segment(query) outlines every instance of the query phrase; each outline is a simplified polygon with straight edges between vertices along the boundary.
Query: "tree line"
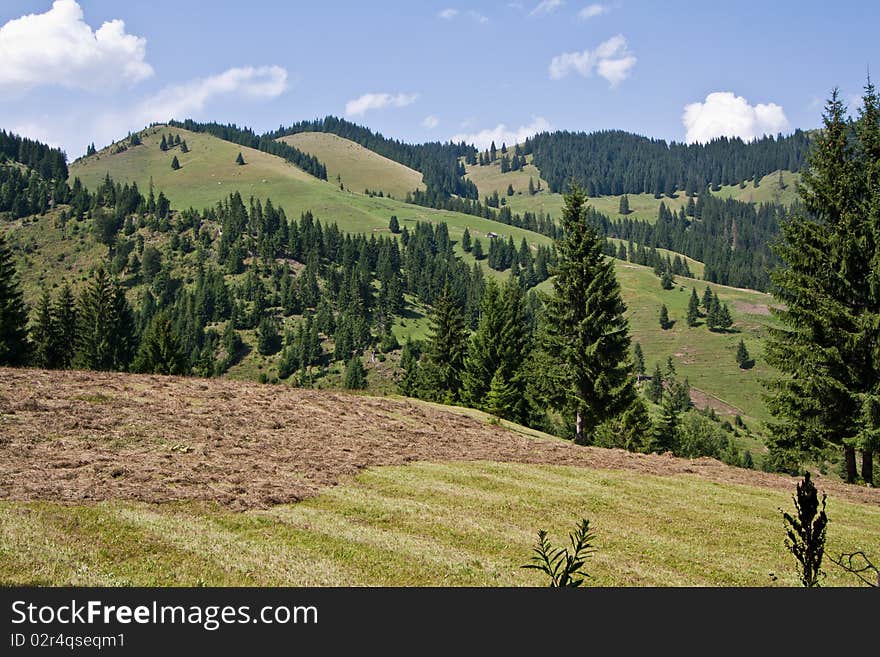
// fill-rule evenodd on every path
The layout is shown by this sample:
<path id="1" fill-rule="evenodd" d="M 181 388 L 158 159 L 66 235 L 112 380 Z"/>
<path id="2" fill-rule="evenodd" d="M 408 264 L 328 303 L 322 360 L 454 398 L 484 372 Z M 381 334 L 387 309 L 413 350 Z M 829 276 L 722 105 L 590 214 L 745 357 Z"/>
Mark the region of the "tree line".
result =
<path id="1" fill-rule="evenodd" d="M 800 129 L 787 136 L 766 136 L 747 143 L 738 138 L 721 137 L 704 144 L 687 144 L 649 138 L 617 130 L 588 133 L 563 131 L 541 133 L 525 140 L 522 154 L 531 156 L 553 192 L 564 192 L 571 181 L 575 181 L 591 196 L 650 193 L 659 198 L 663 195 L 671 196 L 679 189 L 691 195 L 711 186 L 716 189 L 722 185 L 733 185 L 745 180 L 756 180 L 776 170 L 800 171 L 810 147 L 810 137 Z"/>

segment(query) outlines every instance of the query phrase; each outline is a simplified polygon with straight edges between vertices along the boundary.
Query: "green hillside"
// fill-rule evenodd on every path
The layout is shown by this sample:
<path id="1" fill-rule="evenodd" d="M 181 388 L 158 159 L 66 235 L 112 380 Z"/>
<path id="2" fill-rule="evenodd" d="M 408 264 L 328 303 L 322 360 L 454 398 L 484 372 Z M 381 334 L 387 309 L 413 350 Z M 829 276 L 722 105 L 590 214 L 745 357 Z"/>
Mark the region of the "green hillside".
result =
<path id="1" fill-rule="evenodd" d="M 231 143 L 207 134 L 160 126 L 142 132 L 143 145 L 113 155 L 111 146 L 92 156 L 78 160 L 70 166 L 71 179 L 79 177 L 87 187 L 94 188 L 109 174 L 116 182 L 135 182 L 145 194 L 152 178 L 156 192 L 163 191 L 175 209 L 211 207 L 237 190 L 245 201 L 251 196 L 263 200 L 270 198 L 275 206 L 283 208 L 290 218 L 309 210 L 324 223 L 337 223 L 344 232 L 373 233 L 387 231 L 390 215 L 396 215 L 402 226 L 420 221 L 445 222 L 453 239 L 459 240 L 466 227 L 476 236 L 493 232 L 505 238 L 511 236 L 518 245 L 524 237 L 531 244 L 548 244 L 551 240 L 541 235 L 470 215 L 418 206 L 393 199 L 365 196 L 362 189 L 340 190 L 336 182 L 318 180 L 278 157 Z M 170 133 L 181 135 L 191 151 L 185 154 L 176 148 L 163 153 L 159 148 L 161 136 Z M 175 171 L 171 169 L 171 160 L 176 154 L 182 167 Z M 235 159 L 240 150 L 247 165 L 236 166 Z"/>
<path id="2" fill-rule="evenodd" d="M 498 161 L 488 165 L 466 165 L 467 177 L 477 185 L 481 199 L 496 193 L 505 198 L 506 203 L 514 213 L 543 212 L 557 219 L 562 213 L 563 195 L 550 192 L 547 183 L 541 179 L 541 190 L 533 195 L 527 193 L 530 176 L 536 184 L 540 178 L 539 170 L 530 163 L 522 170 L 502 173 Z M 714 194 L 723 198 L 731 198 L 750 203 L 770 202 L 789 205 L 797 198 L 796 185 L 801 175 L 783 170 L 783 188 L 779 187 L 779 171 L 763 177 L 756 188 L 753 182 L 747 181 L 743 187 L 739 185 L 723 186 Z M 652 222 L 656 220 L 660 204 L 664 202 L 669 209 L 676 212 L 687 205 L 689 199 L 682 190 L 673 197 L 664 196 L 659 199 L 648 193 L 627 195 L 630 212 L 626 217 Z M 619 214 L 621 195 L 590 197 L 589 202 L 598 211 L 612 219 L 622 218 Z M 506 196 L 509 184 L 514 190 L 514 196 Z M 531 162 L 531 155 L 526 158 Z"/>
<path id="3" fill-rule="evenodd" d="M 397 199 L 404 199 L 407 193 L 419 189 L 424 189 L 421 173 L 380 155 L 356 143 L 333 134 L 320 132 L 304 132 L 279 139 L 304 152 L 317 157 L 327 168 L 327 178 L 335 184 L 340 180 L 346 188 L 356 192 L 363 192 L 368 189 L 374 192 L 382 191 L 385 196 L 390 194 Z"/>
<path id="4" fill-rule="evenodd" d="M 70 506 L 47 502 L 0 502 L 0 531 L 5 549 L 0 552 L 0 583 L 7 585 L 171 586 L 543 586 L 542 575 L 519 567 L 528 562 L 538 528 L 547 529 L 554 543 L 563 543 L 577 518 L 590 517 L 596 532 L 596 552 L 586 565 L 593 586 L 798 586 L 794 563 L 784 546 L 780 509 L 791 507 L 790 492 L 710 481 L 694 475 L 658 476 L 635 471 L 492 463 L 422 464 L 372 469 L 305 502 L 244 513 L 191 503 L 154 505 L 120 502 Z M 880 545 L 880 507 L 835 499 L 829 499 L 829 548 L 842 551 L 856 545 L 868 549 Z M 857 581 L 829 563 L 827 586 L 854 586 Z"/>

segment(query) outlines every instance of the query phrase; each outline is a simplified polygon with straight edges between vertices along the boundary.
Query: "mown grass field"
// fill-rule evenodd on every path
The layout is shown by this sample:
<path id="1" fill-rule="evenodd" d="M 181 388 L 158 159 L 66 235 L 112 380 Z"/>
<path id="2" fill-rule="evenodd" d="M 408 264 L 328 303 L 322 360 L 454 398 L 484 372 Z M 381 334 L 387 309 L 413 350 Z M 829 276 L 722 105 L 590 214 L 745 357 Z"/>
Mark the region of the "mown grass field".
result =
<path id="1" fill-rule="evenodd" d="M 164 586 L 169 585 L 328 586 L 543 586 L 541 574 L 519 567 L 528 562 L 538 528 L 548 529 L 554 545 L 563 544 L 578 518 L 589 517 L 596 532 L 596 552 L 587 564 L 591 586 L 797 586 L 793 557 L 785 550 L 781 510 L 793 507 L 789 492 L 710 481 L 694 475 L 659 476 L 630 471 L 477 462 L 462 464 L 426 463 L 371 469 L 304 502 L 242 513 L 197 503 L 154 504 L 119 502 L 67 506 L 49 502 L 0 502 L 0 585 Z M 831 498 L 828 502 L 828 549 L 830 553 L 864 548 L 875 555 L 880 544 L 880 507 Z M 826 561 L 827 585 L 854 586 L 859 583 Z"/>
<path id="2" fill-rule="evenodd" d="M 278 139 L 316 157 L 327 167 L 328 180 L 336 184 L 338 175 L 343 185 L 348 189 L 357 192 L 363 192 L 368 189 L 374 192 L 382 191 L 385 195 L 392 194 L 394 198 L 401 200 L 405 198 L 407 193 L 419 189 L 425 189 L 421 173 L 378 154 L 352 141 L 330 133 L 312 132 L 305 132 Z"/>

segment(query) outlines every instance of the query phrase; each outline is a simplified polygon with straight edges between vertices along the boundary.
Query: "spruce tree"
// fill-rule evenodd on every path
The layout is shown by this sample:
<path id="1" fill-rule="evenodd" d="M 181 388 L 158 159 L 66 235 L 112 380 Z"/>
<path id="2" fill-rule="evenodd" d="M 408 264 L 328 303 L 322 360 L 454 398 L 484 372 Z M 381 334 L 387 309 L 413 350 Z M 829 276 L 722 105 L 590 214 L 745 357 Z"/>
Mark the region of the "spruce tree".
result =
<path id="1" fill-rule="evenodd" d="M 650 445 L 650 450 L 657 453 L 674 452 L 675 446 L 676 430 L 678 426 L 679 406 L 677 401 L 671 394 L 662 400 L 660 418 L 654 423 Z"/>
<path id="2" fill-rule="evenodd" d="M 864 106 L 854 128 L 847 119 L 845 107 L 835 88 L 823 114 L 823 130 L 817 135 L 798 189 L 804 209 L 782 225 L 783 240 L 775 249 L 784 264 L 772 273 L 776 294 L 783 308 L 772 310 L 784 327 L 771 330 L 766 352 L 767 361 L 784 375 L 771 384 L 768 406 L 777 421 L 771 425 L 773 450 L 801 453 L 831 445 L 843 448 L 847 482 L 857 479 L 855 448 L 861 447 L 868 462 L 865 474 L 872 474 L 870 465 L 880 436 L 880 371 L 877 354 L 877 328 L 880 324 L 880 248 L 880 219 L 880 122 L 880 102 L 870 81 L 863 96 Z"/>
<path id="3" fill-rule="evenodd" d="M 160 144 L 159 146 L 161 151 L 167 151 L 168 147 L 165 135 L 163 133 Z"/>
<path id="4" fill-rule="evenodd" d="M 74 363 L 78 368 L 98 370 L 126 370 L 131 362 L 135 346 L 135 324 L 133 314 L 125 296 L 124 288 L 112 280 L 103 268 L 99 268 L 90 283 L 81 295 L 76 314 L 77 318 L 77 342 Z"/>
<path id="5" fill-rule="evenodd" d="M 646 372 L 643 352 L 640 343 L 636 342 L 634 345 L 633 368 L 635 373 L 640 376 L 643 376 Z"/>
<path id="6" fill-rule="evenodd" d="M 621 196 L 619 204 L 619 214 L 626 215 L 630 214 L 630 209 L 628 200 L 628 196 L 625 194 Z"/>
<path id="7" fill-rule="evenodd" d="M 736 357 L 736 361 L 738 365 L 741 369 L 747 368 L 750 362 L 750 356 L 747 350 L 743 340 L 741 339 L 737 347 Z"/>
<path id="8" fill-rule="evenodd" d="M 240 165 L 245 165 L 246 163 L 240 150 L 235 160 L 235 164 Z"/>
<path id="9" fill-rule="evenodd" d="M 510 277 L 502 289 L 491 278 L 486 281 L 479 323 L 470 343 L 462 375 L 462 399 L 477 407 L 488 410 L 486 398 L 489 392 L 491 379 L 497 375 L 507 394 L 496 397 L 495 403 L 504 402 L 504 407 L 491 412 L 511 420 L 522 422 L 526 420 L 525 379 L 522 369 L 529 346 L 530 338 L 522 289 L 514 278 Z"/>
<path id="10" fill-rule="evenodd" d="M 515 408 L 521 396 L 521 392 L 518 391 L 506 381 L 500 367 L 493 376 L 490 383 L 482 406 L 485 411 L 499 418 L 510 419 L 511 409 Z"/>
<path id="11" fill-rule="evenodd" d="M 707 285 L 702 298 L 702 302 L 703 310 L 707 315 L 710 310 L 712 306 L 714 296 L 710 286 Z"/>
<path id="12" fill-rule="evenodd" d="M 396 215 L 391 215 L 389 222 L 389 229 L 392 233 L 396 234 L 400 232 L 400 227 L 398 219 Z"/>
<path id="13" fill-rule="evenodd" d="M 57 324 L 53 310 L 51 297 L 49 291 L 44 289 L 30 332 L 32 347 L 32 360 L 34 365 L 41 368 L 50 369 L 57 367 L 58 355 L 62 346 L 59 342 L 56 328 Z"/>
<path id="14" fill-rule="evenodd" d="M 648 397 L 654 404 L 659 404 L 663 396 L 664 388 L 663 376 L 660 367 L 659 363 L 655 363 L 655 367 L 652 374 L 650 383 L 646 391 Z"/>
<path id="15" fill-rule="evenodd" d="M 171 165 L 172 170 L 177 170 L 181 168 L 179 161 L 176 155 L 175 155 L 172 160 Z"/>
<path id="16" fill-rule="evenodd" d="M 699 300 L 695 288 L 692 288 L 692 294 L 690 298 L 686 318 L 686 322 L 688 326 L 693 327 L 698 324 L 700 314 L 699 311 Z"/>
<path id="17" fill-rule="evenodd" d="M 431 315 L 427 350 L 428 364 L 432 366 L 432 375 L 427 383 L 438 399 L 451 403 L 458 400 L 461 386 L 461 375 L 464 365 L 464 359 L 467 352 L 467 332 L 461 310 L 458 306 L 448 283 L 435 303 Z"/>
<path id="18" fill-rule="evenodd" d="M 471 235 L 467 226 L 464 231 L 462 236 L 462 240 L 461 244 L 464 251 L 469 253 L 472 249 Z"/>
<path id="19" fill-rule="evenodd" d="M 2 234 L 0 234 L 0 365 L 22 366 L 29 361 L 30 348 L 27 332 L 27 312 L 17 278 L 16 271 L 12 261 L 12 255 Z"/>
<path id="20" fill-rule="evenodd" d="M 631 365 L 629 359 L 630 339 L 624 305 L 614 271 L 613 261 L 603 254 L 604 242 L 587 219 L 586 195 L 575 184 L 565 196 L 562 220 L 563 238 L 557 242 L 558 265 L 554 282 L 554 294 L 548 301 L 545 317 L 545 348 L 558 366 L 547 374 L 559 391 L 549 402 L 575 420 L 575 440 L 583 445 L 598 424 L 619 415 L 633 403 L 635 395 Z"/>
<path id="21" fill-rule="evenodd" d="M 56 363 L 58 368 L 68 369 L 72 366 L 77 342 L 77 329 L 76 300 L 69 284 L 65 283 L 59 293 L 54 309 L 56 339 L 61 347 L 56 354 Z"/>
<path id="22" fill-rule="evenodd" d="M 143 336 L 132 368 L 137 372 L 172 375 L 183 375 L 189 372 L 188 358 L 182 345 L 171 318 L 167 311 L 162 311 L 154 315 L 148 328 Z"/>
<path id="23" fill-rule="evenodd" d="M 662 304 L 659 314 L 659 323 L 661 328 L 665 330 L 671 328 L 670 318 L 669 317 L 668 310 L 665 304 Z"/>
<path id="24" fill-rule="evenodd" d="M 343 379 L 343 387 L 348 390 L 355 390 L 367 388 L 366 371 L 363 365 L 361 355 L 355 354 L 352 358 L 347 361 Z"/>

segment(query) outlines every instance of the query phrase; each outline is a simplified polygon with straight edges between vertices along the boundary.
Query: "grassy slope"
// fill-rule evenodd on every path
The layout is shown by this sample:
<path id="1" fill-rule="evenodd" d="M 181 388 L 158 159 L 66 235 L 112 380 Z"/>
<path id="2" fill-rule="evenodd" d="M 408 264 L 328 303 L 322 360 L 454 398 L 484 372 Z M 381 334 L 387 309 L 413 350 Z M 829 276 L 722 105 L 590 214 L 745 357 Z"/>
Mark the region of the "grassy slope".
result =
<path id="1" fill-rule="evenodd" d="M 549 192 L 547 183 L 542 180 L 543 191 L 531 196 L 527 193 L 529 176 L 533 176 L 536 183 L 539 177 L 538 169 L 530 164 L 522 171 L 500 174 L 500 164 L 498 162 L 485 166 L 467 166 L 467 176 L 477 184 L 481 199 L 497 191 L 500 195 L 505 196 L 508 185 L 513 185 L 515 193 L 513 197 L 506 197 L 507 202 L 514 213 L 532 212 L 537 213 L 542 211 L 553 217 L 560 217 L 563 203 L 562 195 Z M 800 175 L 785 171 L 783 175 L 784 189 L 778 187 L 779 172 L 774 172 L 764 177 L 757 188 L 749 181 L 742 189 L 738 185 L 722 187 L 715 195 L 753 203 L 774 202 L 790 205 L 796 198 L 796 184 Z M 677 211 L 687 205 L 688 198 L 682 191 L 673 198 L 664 197 L 657 200 L 653 194 L 627 194 L 630 210 L 629 218 L 655 222 L 661 201 L 671 210 Z M 598 211 L 614 219 L 622 217 L 619 213 L 620 195 L 612 195 L 590 198 L 589 202 Z"/>
<path id="2" fill-rule="evenodd" d="M 649 375 L 656 361 L 664 367 L 668 356 L 672 356 L 678 375 L 689 379 L 691 385 L 710 394 L 736 410 L 724 412 L 719 409 L 722 415 L 740 414 L 750 424 L 769 419 L 762 397 L 761 379 L 771 377 L 774 373 L 763 360 L 762 350 L 768 327 L 773 325 L 774 319 L 764 313 L 773 298 L 763 293 L 678 277 L 673 290 L 663 290 L 651 269 L 616 260 L 616 271 L 625 303 L 633 341 L 641 343 Z M 685 318 L 691 287 L 695 287 L 700 298 L 707 285 L 729 306 L 734 322 L 734 332 L 718 333 L 709 331 L 704 324 L 691 328 L 686 325 Z M 736 346 L 742 338 L 756 364 L 752 369 L 741 370 L 735 362 Z M 659 312 L 661 304 L 666 304 L 670 318 L 676 322 L 671 329 L 663 330 L 659 328 Z M 552 281 L 547 281 L 538 288 L 548 292 L 552 290 Z"/>
<path id="3" fill-rule="evenodd" d="M 327 166 L 328 179 L 335 183 L 338 175 L 346 188 L 360 193 L 367 189 L 391 194 L 398 199 L 404 199 L 406 194 L 418 188 L 424 189 L 421 173 L 380 155 L 354 142 L 330 133 L 308 132 L 285 137 L 280 140 L 316 157 Z"/>
<path id="4" fill-rule="evenodd" d="M 63 585 L 388 585 L 392 586 L 437 585 L 544 585 L 543 575 L 519 567 L 529 560 L 537 529 L 548 528 L 553 544 L 561 545 L 579 517 L 590 517 L 596 531 L 596 552 L 586 565 L 594 586 L 797 586 L 793 557 L 784 548 L 780 508 L 791 508 L 789 492 L 709 481 L 693 475 L 658 476 L 629 471 L 476 462 L 464 464 L 425 464 L 371 469 L 302 503 L 243 513 L 188 502 L 157 505 L 118 502 L 73 506 L 42 502 L 0 502 L 0 584 Z M 843 501 L 831 497 L 828 503 L 830 523 L 828 543 L 830 553 L 859 548 L 875 553 L 880 541 L 880 507 Z M 856 581 L 828 563 L 829 585 L 857 585 Z"/>
<path id="5" fill-rule="evenodd" d="M 289 217 L 297 218 L 308 209 L 324 222 L 336 223 L 345 232 L 386 232 L 390 215 L 396 214 L 402 226 L 414 225 L 416 221 L 447 222 L 452 239 L 459 240 L 466 226 L 476 238 L 493 231 L 504 237 L 512 236 L 517 244 L 525 237 L 530 244 L 547 244 L 551 240 L 541 235 L 469 215 L 422 207 L 387 198 L 369 197 L 357 192 L 341 191 L 335 183 L 318 180 L 277 157 L 220 140 L 212 136 L 175 129 L 171 131 L 187 141 L 191 153 L 182 154 L 176 149 L 164 153 L 157 147 L 165 128 L 159 127 L 144 132 L 143 145 L 112 156 L 107 150 L 71 164 L 71 178 L 79 177 L 87 187 L 94 188 L 108 172 L 117 181 L 135 181 L 143 192 L 147 191 L 151 176 L 157 191 L 162 190 L 176 209 L 194 207 L 198 209 L 212 206 L 237 189 L 246 201 L 251 196 L 262 199 L 270 198 L 277 207 L 282 207 Z M 182 166 L 177 172 L 169 168 L 173 155 L 177 155 Z M 240 150 L 248 165 L 236 166 L 234 161 Z"/>

